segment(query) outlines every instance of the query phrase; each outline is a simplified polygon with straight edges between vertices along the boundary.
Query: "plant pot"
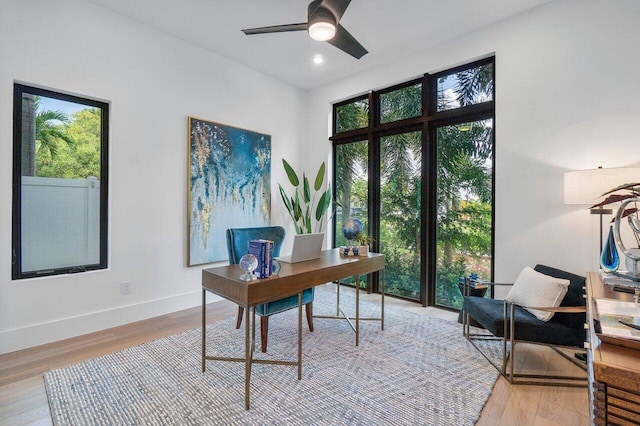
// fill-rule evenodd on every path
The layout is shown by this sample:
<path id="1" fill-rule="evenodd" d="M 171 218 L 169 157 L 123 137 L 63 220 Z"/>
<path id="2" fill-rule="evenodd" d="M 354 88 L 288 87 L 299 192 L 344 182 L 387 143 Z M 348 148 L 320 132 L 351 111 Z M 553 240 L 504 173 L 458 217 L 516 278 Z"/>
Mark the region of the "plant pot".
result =
<path id="1" fill-rule="evenodd" d="M 369 246 L 367 245 L 359 245 L 358 248 L 359 256 L 368 256 Z"/>

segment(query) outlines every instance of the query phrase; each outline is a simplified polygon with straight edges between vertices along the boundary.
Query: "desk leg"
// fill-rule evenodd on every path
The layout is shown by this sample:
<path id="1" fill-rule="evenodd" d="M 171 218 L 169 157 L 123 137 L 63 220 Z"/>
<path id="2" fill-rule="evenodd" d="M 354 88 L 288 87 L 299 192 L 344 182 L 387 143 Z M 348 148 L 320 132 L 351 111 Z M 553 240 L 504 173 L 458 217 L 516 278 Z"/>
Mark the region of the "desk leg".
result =
<path id="1" fill-rule="evenodd" d="M 206 290 L 202 289 L 202 311 L 201 315 L 202 327 L 202 340 L 201 344 L 202 350 L 202 372 L 205 373 L 206 342 Z"/>
<path id="2" fill-rule="evenodd" d="M 355 310 L 356 308 L 355 328 L 356 340 L 354 345 L 359 346 L 359 293 L 360 287 L 359 276 L 355 275 L 357 276 L 354 276 L 354 280 L 356 285 L 356 305 Z"/>
<path id="3" fill-rule="evenodd" d="M 339 279 L 337 282 L 337 293 L 336 312 L 336 316 L 340 316 L 340 288 L 341 284 Z"/>
<path id="4" fill-rule="evenodd" d="M 250 342 L 250 323 L 251 317 L 250 313 L 251 309 L 249 307 L 245 307 L 245 409 L 249 411 L 250 405 L 250 385 L 251 365 Z"/>
<path id="5" fill-rule="evenodd" d="M 385 282 L 384 269 L 382 269 L 380 274 L 381 280 L 381 330 L 384 330 L 384 308 L 385 288 Z"/>
<path id="6" fill-rule="evenodd" d="M 303 293 L 301 291 L 298 295 L 298 380 L 301 380 L 302 376 L 302 297 Z"/>
<path id="7" fill-rule="evenodd" d="M 253 355 L 255 351 L 256 334 L 255 336 L 256 330 L 256 318 L 255 307 L 253 307 L 252 310 L 252 320 L 251 349 L 250 354 L 252 360 Z"/>

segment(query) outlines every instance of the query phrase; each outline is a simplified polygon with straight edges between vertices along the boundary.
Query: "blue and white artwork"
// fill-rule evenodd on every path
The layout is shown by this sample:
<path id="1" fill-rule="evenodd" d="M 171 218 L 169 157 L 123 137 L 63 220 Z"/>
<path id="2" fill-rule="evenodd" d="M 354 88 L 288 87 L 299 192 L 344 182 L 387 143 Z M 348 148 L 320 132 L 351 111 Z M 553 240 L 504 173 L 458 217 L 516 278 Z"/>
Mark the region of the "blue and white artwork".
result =
<path id="1" fill-rule="evenodd" d="M 190 266 L 228 259 L 225 233 L 227 228 L 268 226 L 270 222 L 270 158 L 271 136 L 195 118 L 188 117 L 189 129 L 188 213 L 189 243 L 188 262 Z"/>

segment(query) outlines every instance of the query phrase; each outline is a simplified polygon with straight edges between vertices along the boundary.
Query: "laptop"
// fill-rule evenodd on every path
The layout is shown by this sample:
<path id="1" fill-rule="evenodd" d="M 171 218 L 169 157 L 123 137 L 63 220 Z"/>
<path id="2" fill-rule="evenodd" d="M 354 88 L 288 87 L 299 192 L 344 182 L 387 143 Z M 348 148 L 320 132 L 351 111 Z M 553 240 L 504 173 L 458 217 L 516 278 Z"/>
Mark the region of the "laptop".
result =
<path id="1" fill-rule="evenodd" d="M 321 254 L 324 237 L 324 233 L 314 233 L 310 234 L 295 234 L 293 244 L 291 256 L 283 256 L 277 257 L 279 261 L 287 263 L 295 263 L 319 258 Z"/>

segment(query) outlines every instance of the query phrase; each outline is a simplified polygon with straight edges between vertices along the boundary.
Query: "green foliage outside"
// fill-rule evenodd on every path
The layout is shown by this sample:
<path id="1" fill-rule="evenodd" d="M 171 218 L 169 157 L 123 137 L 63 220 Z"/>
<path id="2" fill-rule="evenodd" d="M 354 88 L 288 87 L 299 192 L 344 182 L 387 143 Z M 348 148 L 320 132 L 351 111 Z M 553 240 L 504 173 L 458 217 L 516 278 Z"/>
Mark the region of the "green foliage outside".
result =
<path id="1" fill-rule="evenodd" d="M 69 116 L 59 111 L 42 111 L 36 99 L 36 175 L 40 177 L 47 177 L 77 179 L 85 179 L 90 176 L 100 179 L 100 143 L 101 121 L 100 109 L 94 108 L 86 108 L 73 113 Z"/>
<path id="2" fill-rule="evenodd" d="M 491 127 L 481 121 L 458 126 L 449 126 L 438 129 L 437 220 L 437 243 L 436 302 L 445 306 L 460 307 L 462 299 L 457 286 L 457 278 L 474 272 L 484 279 L 490 279 L 491 227 L 491 164 L 492 148 Z"/>
<path id="3" fill-rule="evenodd" d="M 385 270 L 386 286 L 389 293 L 419 299 L 420 295 L 420 241 L 421 237 L 420 230 L 422 136 L 421 132 L 413 132 L 381 138 L 381 203 L 380 207 L 381 217 L 381 237 L 380 252 L 385 254 L 388 266 Z"/>
<path id="4" fill-rule="evenodd" d="M 461 296 L 457 287 L 458 277 L 474 272 L 484 279 L 491 278 L 492 213 L 491 209 L 492 189 L 492 157 L 493 153 L 492 122 L 488 120 L 440 127 L 437 132 L 436 304 L 460 308 Z M 380 138 L 380 251 L 386 255 L 385 279 L 387 293 L 420 299 L 420 253 L 422 145 L 422 132 L 410 132 Z M 336 225 L 337 245 L 346 244 L 341 234 L 341 224 L 350 217 L 356 217 L 367 224 L 367 163 L 368 141 L 363 141 L 336 146 L 336 192 L 342 208 L 337 215 Z M 493 82 L 491 66 L 483 66 L 452 75 L 457 84 L 453 87 L 454 98 L 439 93 L 438 100 L 445 106 L 448 101 L 463 106 L 476 102 L 490 93 Z M 384 94 L 381 98 L 384 123 L 421 114 L 421 85 L 414 85 Z M 359 101 L 339 107 L 337 128 L 350 130 L 368 125 L 369 108 Z"/>
<path id="5" fill-rule="evenodd" d="M 368 99 L 363 99 L 355 102 L 340 106 L 337 109 L 336 132 L 342 132 L 357 129 L 368 127 L 369 119 L 368 115 L 369 107 Z"/>

